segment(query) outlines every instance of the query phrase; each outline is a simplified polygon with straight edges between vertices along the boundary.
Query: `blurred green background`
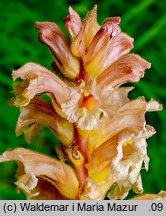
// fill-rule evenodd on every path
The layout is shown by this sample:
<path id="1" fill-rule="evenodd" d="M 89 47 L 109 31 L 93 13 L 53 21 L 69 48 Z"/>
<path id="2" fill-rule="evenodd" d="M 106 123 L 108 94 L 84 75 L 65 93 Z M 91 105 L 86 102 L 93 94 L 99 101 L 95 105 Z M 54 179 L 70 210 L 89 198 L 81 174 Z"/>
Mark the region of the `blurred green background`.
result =
<path id="1" fill-rule="evenodd" d="M 64 29 L 62 20 L 68 14 L 68 6 L 70 5 L 79 12 L 83 18 L 87 11 L 92 8 L 96 2 L 98 5 L 98 20 L 100 25 L 104 19 L 111 16 L 121 16 L 122 20 L 120 25 L 123 31 L 127 33 L 135 39 L 135 47 L 132 52 L 139 54 L 144 58 L 152 63 L 152 68 L 146 72 L 145 77 L 138 83 L 133 85 L 136 87 L 131 96 L 136 97 L 140 95 L 144 95 L 148 101 L 152 97 L 161 103 L 166 107 L 166 13 L 166 0 L 104 0 L 100 1 L 88 0 L 81 1 L 77 0 L 49 0 L 45 1 L 37 0 L 26 0 L 22 1 L 16 0 L 1 0 L 0 3 L 0 97 L 0 154 L 8 149 L 12 149 L 19 146 L 30 148 L 49 155 L 54 154 L 54 145 L 59 142 L 47 128 L 42 128 L 40 132 L 31 144 L 27 144 L 23 136 L 15 137 L 15 127 L 19 112 L 18 108 L 8 106 L 7 102 L 12 96 L 12 85 L 13 83 L 11 75 L 12 70 L 18 68 L 27 62 L 36 62 L 50 69 L 50 65 L 53 59 L 48 49 L 38 41 L 38 37 L 37 32 L 34 28 L 35 21 L 53 21 L 57 23 Z M 161 189 L 166 190 L 166 109 L 164 108 L 162 112 L 148 113 L 146 116 L 147 122 L 156 128 L 157 134 L 148 140 L 148 154 L 151 160 L 148 173 L 142 170 L 143 187 L 145 193 L 158 193 Z M 15 178 L 16 165 L 14 162 L 0 163 L 0 199 L 25 199 L 24 195 L 16 192 L 14 183 L 16 179 Z"/>

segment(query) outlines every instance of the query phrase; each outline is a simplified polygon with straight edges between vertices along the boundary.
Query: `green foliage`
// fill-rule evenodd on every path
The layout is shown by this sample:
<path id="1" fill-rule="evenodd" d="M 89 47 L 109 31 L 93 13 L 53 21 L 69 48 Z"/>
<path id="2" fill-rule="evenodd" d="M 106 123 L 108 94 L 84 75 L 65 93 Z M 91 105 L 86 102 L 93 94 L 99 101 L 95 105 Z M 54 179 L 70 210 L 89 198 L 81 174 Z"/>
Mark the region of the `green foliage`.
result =
<path id="1" fill-rule="evenodd" d="M 18 68 L 28 62 L 36 62 L 50 69 L 50 66 L 53 59 L 48 49 L 38 42 L 37 31 L 33 28 L 35 21 L 54 21 L 64 29 L 62 20 L 67 14 L 68 5 L 70 5 L 75 9 L 84 17 L 87 11 L 92 8 L 94 4 L 98 4 L 98 20 L 100 24 L 106 17 L 113 16 L 121 16 L 122 20 L 121 25 L 122 30 L 135 38 L 135 47 L 132 51 L 139 54 L 148 61 L 152 63 L 152 68 L 146 72 L 145 78 L 138 83 L 134 84 L 135 88 L 131 96 L 135 98 L 143 94 L 148 101 L 152 97 L 161 103 L 166 107 L 166 87 L 165 83 L 166 77 L 166 59 L 165 61 L 166 51 L 165 41 L 166 35 L 166 14 L 165 16 L 166 0 L 159 1 L 155 0 L 135 0 L 131 1 L 127 0 L 111 0 L 95 1 L 83 0 L 85 1 L 73 0 L 50 1 L 28 0 L 23 1 L 15 0 L 1 0 L 0 5 L 0 47 L 0 55 L 1 59 L 0 64 L 0 148 L 0 154 L 8 149 L 12 149 L 16 147 L 23 147 L 32 149 L 52 156 L 54 152 L 54 148 L 58 141 L 48 129 L 42 128 L 40 132 L 31 144 L 27 144 L 23 136 L 15 137 L 15 127 L 19 113 L 18 109 L 14 107 L 9 107 L 7 103 L 12 96 L 12 82 L 11 71 Z M 147 122 L 156 128 L 157 134 L 148 140 L 148 152 L 150 159 L 150 165 L 149 172 L 142 171 L 143 184 L 146 193 L 158 193 L 161 189 L 166 190 L 166 145 L 166 111 L 164 108 L 162 112 L 147 114 Z M 0 164 L 0 199 L 25 199 L 25 195 L 16 193 L 14 182 L 16 181 L 15 176 L 16 164 L 13 162 Z"/>

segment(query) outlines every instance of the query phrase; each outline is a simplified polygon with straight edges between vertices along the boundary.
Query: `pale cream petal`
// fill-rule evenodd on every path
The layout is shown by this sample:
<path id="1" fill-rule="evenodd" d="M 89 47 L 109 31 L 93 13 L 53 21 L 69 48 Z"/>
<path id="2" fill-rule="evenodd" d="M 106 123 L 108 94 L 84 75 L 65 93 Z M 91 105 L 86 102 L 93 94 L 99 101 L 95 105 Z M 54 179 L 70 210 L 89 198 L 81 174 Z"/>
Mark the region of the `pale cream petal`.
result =
<path id="1" fill-rule="evenodd" d="M 71 8 L 73 7 L 69 7 L 69 15 L 64 19 L 64 23 L 65 27 L 69 33 L 70 35 L 71 40 L 75 39 L 75 38 L 78 34 L 80 30 L 82 23 L 81 24 L 81 19 L 79 15 L 76 11 Z"/>
<path id="2" fill-rule="evenodd" d="M 150 63 L 146 61 L 142 58 L 137 55 L 133 54 L 129 54 L 123 56 L 116 61 L 101 74 L 97 79 L 98 85 L 102 86 L 106 85 L 110 85 L 113 87 L 121 85 L 127 82 L 138 82 L 144 75 L 144 70 L 148 68 L 150 68 Z"/>
<path id="3" fill-rule="evenodd" d="M 112 165 L 113 169 L 116 169 L 119 163 L 123 157 L 124 156 L 123 151 L 123 144 L 127 142 L 127 141 L 132 139 L 133 136 L 134 135 L 127 132 L 122 132 L 124 133 L 121 133 L 118 137 L 117 153 L 117 155 L 113 158 Z"/>
<path id="4" fill-rule="evenodd" d="M 74 139 L 74 132 L 73 125 L 71 124 L 66 120 L 57 115 L 54 110 L 53 106 L 49 103 L 39 98 L 35 98 L 26 106 L 21 107 L 21 111 L 16 127 L 16 135 L 18 136 L 22 133 L 24 132 L 26 140 L 29 142 L 31 141 L 38 131 L 38 129 L 40 125 L 44 125 L 48 127 L 56 134 L 59 139 L 64 145 L 69 146 L 73 143 Z"/>
<path id="5" fill-rule="evenodd" d="M 151 99 L 147 104 L 147 111 L 159 111 L 163 109 L 162 105 L 158 103 L 158 102 L 153 99 Z"/>
<path id="6" fill-rule="evenodd" d="M 143 160 L 146 171 L 148 171 L 149 157 L 147 155 L 147 144 L 146 139 L 147 139 L 153 135 L 155 134 L 155 129 L 152 127 L 148 125 L 147 125 L 142 129 L 144 130 L 141 130 L 137 136 L 133 138 L 133 146 L 136 150 L 139 153 L 144 157 Z"/>
<path id="7" fill-rule="evenodd" d="M 143 192 L 141 176 L 139 174 L 138 177 L 135 183 L 132 185 L 130 181 L 126 180 L 123 180 L 113 184 L 111 188 L 109 193 L 108 193 L 107 197 L 112 200 L 120 199 L 124 199 L 126 198 L 128 194 L 131 189 L 132 188 L 134 192 L 137 192 L 135 193 L 139 194 Z"/>
<path id="8" fill-rule="evenodd" d="M 150 125 L 146 125 L 144 129 L 143 127 L 143 131 L 142 129 L 137 136 L 138 139 L 147 138 L 148 138 L 155 134 L 156 133 L 155 129 L 151 126 Z"/>
<path id="9" fill-rule="evenodd" d="M 114 187 L 114 190 L 109 191 L 109 198 L 114 199 L 114 198 L 123 199 L 127 196 L 128 193 L 131 188 L 137 193 L 142 193 L 143 191 L 141 178 L 140 173 L 143 162 L 145 163 L 145 167 L 146 171 L 148 169 L 148 165 L 149 159 L 147 155 L 147 144 L 145 139 L 154 134 L 153 130 L 149 125 L 148 127 L 144 129 L 136 136 L 133 134 L 123 132 L 119 137 L 119 139 L 117 149 L 117 154 L 112 160 L 112 171 L 113 175 L 110 176 L 110 180 L 111 182 L 115 182 L 116 187 Z M 126 189 L 126 181 L 128 186 Z M 115 191 L 116 192 L 116 196 L 118 197 L 115 197 Z M 125 152 L 125 148 L 127 148 L 126 150 Z"/>
<path id="10" fill-rule="evenodd" d="M 99 185 L 94 182 L 89 178 L 87 179 L 86 180 L 84 186 L 80 195 L 80 200 L 100 200 L 105 198 L 103 196 L 100 188 Z"/>
<path id="11" fill-rule="evenodd" d="M 100 123 L 101 116 L 102 114 L 102 110 L 98 109 L 90 110 L 88 110 L 84 108 L 82 109 L 81 110 L 79 114 L 77 123 L 79 128 L 82 130 L 94 130 L 99 127 Z"/>
<path id="12" fill-rule="evenodd" d="M 147 147 L 146 138 L 148 138 L 149 134 L 147 131 L 148 136 L 140 136 L 140 132 L 137 137 L 133 134 L 126 132 L 124 132 L 119 135 L 118 139 L 117 154 L 113 159 L 112 161 L 112 165 L 113 171 L 118 172 L 118 177 L 120 177 L 120 173 L 125 176 L 129 175 L 129 176 L 131 183 L 134 183 L 135 181 L 142 164 L 144 161 L 146 170 L 148 169 L 148 165 L 149 159 L 147 155 Z M 130 173 L 128 169 L 128 168 L 130 167 Z"/>
<path id="13" fill-rule="evenodd" d="M 137 179 L 135 183 L 132 185 L 132 189 L 135 193 L 139 194 L 143 193 L 142 179 L 140 174 L 139 174 Z"/>
<path id="14" fill-rule="evenodd" d="M 146 194 L 142 195 L 132 198 L 132 200 L 166 200 L 166 192 L 165 191 L 161 191 L 157 194 Z"/>
<path id="15" fill-rule="evenodd" d="M 113 177 L 111 174 L 110 179 L 111 182 L 115 182 L 113 187 L 108 194 L 108 197 L 111 199 L 124 199 L 128 194 L 133 185 L 137 184 L 138 179 L 140 174 L 140 170 L 141 170 L 143 159 L 140 154 L 136 153 L 133 153 L 129 158 L 129 159 L 119 162 L 115 168 L 114 166 L 112 171 L 113 173 Z M 140 190 L 141 189 L 141 185 L 139 185 Z"/>
<path id="16" fill-rule="evenodd" d="M 25 80 L 26 85 L 24 84 L 22 88 L 22 86 L 20 87 L 19 85 L 19 95 L 21 95 L 21 87 L 22 89 L 22 97 L 24 97 L 24 101 L 21 101 L 21 105 L 27 105 L 32 98 L 37 94 L 44 93 L 48 92 L 53 94 L 58 102 L 62 103 L 66 101 L 70 98 L 69 95 L 70 90 L 68 86 L 54 74 L 50 71 L 43 67 L 37 64 L 33 63 L 28 63 L 15 71 L 13 71 L 13 78 L 14 80 L 20 77 L 21 79 Z M 17 90 L 17 85 L 15 88 L 16 92 Z M 16 94 L 18 94 L 17 91 Z"/>
<path id="17" fill-rule="evenodd" d="M 131 186 L 130 182 L 126 180 L 127 181 L 120 181 L 116 183 L 113 184 L 110 190 L 107 195 L 107 196 L 110 200 L 114 200 L 125 199 L 125 198 L 128 194 L 128 193 L 131 188 Z"/>
<path id="18" fill-rule="evenodd" d="M 39 38 L 41 42 L 46 44 L 50 49 L 55 57 L 55 60 L 62 74 L 64 74 L 67 78 L 71 79 L 75 79 L 79 73 L 79 67 L 80 67 L 78 59 L 76 58 L 71 54 L 69 44 L 63 33 L 60 29 L 55 23 L 49 22 L 36 22 L 35 26 L 39 31 Z"/>
<path id="19" fill-rule="evenodd" d="M 76 199 L 78 195 L 78 181 L 75 174 L 74 170 L 69 166 L 60 161 L 53 159 L 35 152 L 21 148 L 18 148 L 11 151 L 8 151 L 4 152 L 2 156 L 0 156 L 0 161 L 3 162 L 7 161 L 16 160 L 18 163 L 18 169 L 17 173 L 18 179 L 16 183 L 19 188 L 23 190 L 30 199 L 31 197 L 32 196 L 39 195 L 38 193 L 32 194 L 37 186 L 38 180 L 38 178 L 41 179 L 47 180 L 52 183 L 52 184 L 60 193 L 60 194 L 68 199 Z"/>
<path id="20" fill-rule="evenodd" d="M 65 103 L 61 104 L 62 112 L 66 115 L 69 122 L 74 123 L 78 120 L 78 104 L 81 97 L 81 91 L 78 91 L 74 89 L 71 89 L 70 94 L 70 100 Z"/>

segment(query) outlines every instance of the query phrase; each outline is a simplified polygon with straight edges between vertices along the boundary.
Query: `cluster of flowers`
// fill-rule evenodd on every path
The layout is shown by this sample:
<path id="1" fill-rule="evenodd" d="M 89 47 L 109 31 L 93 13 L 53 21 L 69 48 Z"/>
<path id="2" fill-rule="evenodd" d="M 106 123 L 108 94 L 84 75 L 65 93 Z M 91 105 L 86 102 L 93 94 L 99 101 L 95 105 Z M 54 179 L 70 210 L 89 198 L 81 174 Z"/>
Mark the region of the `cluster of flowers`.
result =
<path id="1" fill-rule="evenodd" d="M 24 134 L 26 139 L 29 143 L 39 130 L 41 124 L 49 127 L 62 143 L 56 149 L 58 159 L 54 159 L 27 149 L 19 148 L 5 152 L 0 157 L 0 161 L 16 160 L 18 162 L 17 179 L 16 185 L 26 194 L 28 199 L 85 199 L 98 200 L 107 198 L 112 199 L 125 199 L 131 189 L 138 194 L 143 192 L 140 171 L 143 165 L 148 171 L 147 145 L 146 140 L 156 132 L 153 127 L 146 125 L 145 116 L 146 111 L 162 110 L 162 106 L 152 99 L 147 103 L 143 97 L 129 101 L 128 94 L 134 87 L 121 87 L 122 84 L 129 82 L 138 82 L 144 75 L 144 70 L 150 68 L 150 64 L 138 55 L 129 53 L 133 46 L 133 39 L 126 34 L 121 32 L 119 25 L 120 17 L 107 18 L 100 27 L 97 21 L 96 14 L 96 5 L 87 15 L 82 22 L 79 15 L 70 7 L 69 14 L 64 20 L 64 25 L 70 36 L 71 44 L 67 40 L 64 34 L 56 24 L 51 22 L 37 22 L 34 26 L 38 29 L 40 41 L 48 46 L 55 58 L 53 65 L 55 73 L 35 63 L 28 63 L 19 69 L 13 72 L 13 79 L 21 78 L 22 82 L 15 82 L 14 89 L 16 96 L 13 103 L 20 108 L 20 114 L 16 128 L 16 135 Z M 137 199 L 165 198 L 165 191 L 157 195 L 146 195 Z M 48 94 L 51 102 L 42 99 L 41 94 Z"/>

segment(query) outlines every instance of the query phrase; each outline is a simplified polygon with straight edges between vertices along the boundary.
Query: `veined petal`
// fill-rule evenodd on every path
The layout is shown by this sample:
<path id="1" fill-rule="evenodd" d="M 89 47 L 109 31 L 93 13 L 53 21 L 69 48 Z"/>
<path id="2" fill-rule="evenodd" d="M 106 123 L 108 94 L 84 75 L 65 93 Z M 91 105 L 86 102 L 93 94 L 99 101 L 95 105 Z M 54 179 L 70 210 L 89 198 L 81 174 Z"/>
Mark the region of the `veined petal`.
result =
<path id="1" fill-rule="evenodd" d="M 116 113 L 118 109 L 126 103 L 129 102 L 128 95 L 128 94 L 132 89 L 133 91 L 133 87 L 117 88 L 113 88 L 110 86 L 105 86 L 101 92 L 100 91 L 100 96 L 99 94 L 100 99 L 97 104 L 103 111 L 103 115 L 107 117 L 108 118 L 112 117 Z"/>
<path id="2" fill-rule="evenodd" d="M 117 152 L 117 137 L 115 136 L 107 142 L 104 143 L 98 147 L 93 149 L 93 150 L 89 155 L 88 161 L 89 161 L 88 165 L 90 169 L 91 170 L 95 170 L 96 168 L 99 172 L 100 171 L 110 164 L 113 158 L 116 156 Z"/>
<path id="3" fill-rule="evenodd" d="M 73 125 L 71 124 L 66 120 L 57 115 L 54 110 L 53 106 L 49 103 L 39 98 L 35 98 L 26 106 L 21 107 L 21 112 L 17 123 L 16 130 L 16 135 L 19 136 L 23 131 L 25 135 L 25 137 L 28 142 L 31 141 L 38 131 L 40 125 L 44 125 L 48 127 L 57 135 L 59 139 L 64 145 L 69 146 L 73 143 L 74 139 L 74 132 Z"/>
<path id="4" fill-rule="evenodd" d="M 108 67 L 119 58 L 124 55 L 129 53 L 130 51 L 133 47 L 133 41 L 135 40 L 126 34 L 122 32 L 116 36 L 111 39 L 108 45 L 108 47 L 105 60 L 104 66 L 102 70 L 104 70 Z"/>
<path id="5" fill-rule="evenodd" d="M 77 12 L 76 11 L 71 8 L 73 7 L 69 7 L 69 15 L 64 19 L 64 23 L 65 27 L 69 33 L 71 38 L 71 40 L 75 39 L 75 38 L 78 34 L 80 30 L 82 24 L 81 19 Z"/>
<path id="6" fill-rule="evenodd" d="M 29 199 L 33 196 L 37 196 L 39 194 L 32 194 L 35 188 L 39 189 L 38 185 L 38 178 L 49 182 L 59 191 L 62 196 L 67 198 L 68 199 L 76 199 L 78 195 L 78 181 L 75 174 L 74 170 L 69 166 L 60 161 L 56 160 L 35 152 L 21 148 L 18 148 L 11 151 L 7 151 L 3 153 L 4 154 L 0 156 L 0 162 L 15 160 L 18 162 L 18 168 L 17 173 L 18 179 L 16 183 L 17 186 L 26 194 Z M 52 198 L 51 196 L 50 199 Z"/>
<path id="7" fill-rule="evenodd" d="M 89 137 L 91 148 L 92 150 L 95 144 L 96 147 L 106 142 L 115 135 L 124 130 L 127 130 L 132 131 L 140 137 L 146 136 L 147 138 L 151 136 L 155 133 L 155 131 L 152 126 L 147 126 L 147 128 L 145 131 L 145 112 L 148 111 L 152 111 L 148 109 L 149 105 L 149 102 L 146 102 L 144 98 L 141 97 L 137 99 L 124 104 L 123 106 L 118 109 L 116 115 L 113 116 L 113 118 L 107 119 L 105 118 L 101 123 L 100 127 L 104 129 L 103 130 L 97 129 L 97 131 L 95 135 L 95 139 L 93 139 L 93 133 L 91 138 Z"/>
<path id="8" fill-rule="evenodd" d="M 92 140 L 94 139 L 91 139 L 91 145 L 94 146 L 93 141 L 95 144 L 96 147 L 103 143 L 107 141 L 112 137 L 120 132 L 124 130 L 134 131 L 136 134 L 140 132 L 139 131 L 143 129 L 145 124 L 145 117 L 144 115 L 146 111 L 146 102 L 143 98 L 139 98 L 139 99 L 134 100 L 127 103 L 118 110 L 116 115 L 109 119 L 104 119 L 102 123 L 101 124 L 101 128 L 103 128 L 103 130 L 98 129 L 98 131 L 95 138 L 95 141 Z"/>
<path id="9" fill-rule="evenodd" d="M 111 38 L 116 36 L 116 35 L 120 33 L 120 29 L 118 25 L 120 21 L 120 18 L 118 17 L 113 18 L 107 19 L 99 30 L 94 37 L 90 46 L 88 47 L 86 55 L 86 62 L 88 62 L 97 55 L 97 54 L 103 46 L 107 46 L 105 45 L 109 42 Z"/>
<path id="10" fill-rule="evenodd" d="M 57 64 L 57 65 L 61 71 L 67 78 L 71 79 L 75 79 L 79 73 L 79 67 L 80 67 L 78 59 L 73 56 L 70 51 L 69 45 L 63 33 L 55 23 L 47 22 L 37 22 L 35 25 L 35 26 L 39 31 L 39 39 L 49 47 L 56 59 L 55 60 Z"/>
<path id="11" fill-rule="evenodd" d="M 112 87 L 119 86 L 127 82 L 138 82 L 144 75 L 144 70 L 148 68 L 150 68 L 150 63 L 146 61 L 142 58 L 137 55 L 133 54 L 129 54 L 123 56 L 116 61 L 101 74 L 97 79 L 98 84 L 101 86 L 110 84 Z"/>
<path id="12" fill-rule="evenodd" d="M 133 200 L 166 200 L 166 192 L 165 191 L 161 191 L 157 194 L 146 194 L 138 196 L 134 198 L 131 199 Z"/>
<path id="13" fill-rule="evenodd" d="M 119 33 L 117 36 L 113 37 L 99 50 L 95 54 L 92 59 L 91 55 L 89 60 L 87 57 L 87 63 L 85 66 L 86 70 L 88 74 L 88 77 L 93 78 L 91 77 L 95 78 L 97 77 L 114 62 L 123 55 L 128 54 L 133 47 L 133 38 L 129 37 L 127 34 L 123 33 Z M 93 51 L 92 54 L 94 53 Z M 97 67 L 97 71 L 96 69 Z"/>
<path id="14" fill-rule="evenodd" d="M 94 36 L 95 36 L 97 32 L 100 28 L 100 27 L 97 22 L 97 6 L 95 5 L 93 9 L 90 11 L 89 12 L 86 17 L 82 24 L 82 26 L 79 33 L 75 39 L 73 41 L 71 45 L 71 50 L 74 55 L 78 57 L 82 57 L 84 60 L 85 56 L 85 51 L 87 47 L 89 47 L 92 41 Z"/>
<path id="15" fill-rule="evenodd" d="M 25 101 L 24 105 L 27 105 L 30 100 L 37 94 L 48 92 L 53 94 L 58 102 L 60 104 L 68 100 L 69 100 L 69 87 L 53 73 L 45 68 L 37 64 L 33 63 L 28 63 L 15 71 L 13 71 L 13 78 L 14 80 L 20 77 L 21 79 L 25 80 L 29 80 L 28 86 L 25 85 L 21 88 L 24 90 L 22 96 L 23 96 Z M 21 89 L 19 89 L 19 95 L 22 94 L 20 93 Z M 25 100 L 26 97 L 27 100 Z M 25 89 L 22 88 L 24 87 Z"/>
<path id="16" fill-rule="evenodd" d="M 90 11 L 88 13 L 84 21 L 83 20 L 83 25 L 85 25 L 84 32 L 84 38 L 86 47 L 90 47 L 89 46 L 91 43 L 93 38 L 96 34 L 97 32 L 100 28 L 99 24 L 97 22 L 97 5 L 95 5 L 93 9 Z"/>

